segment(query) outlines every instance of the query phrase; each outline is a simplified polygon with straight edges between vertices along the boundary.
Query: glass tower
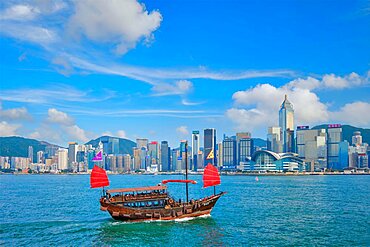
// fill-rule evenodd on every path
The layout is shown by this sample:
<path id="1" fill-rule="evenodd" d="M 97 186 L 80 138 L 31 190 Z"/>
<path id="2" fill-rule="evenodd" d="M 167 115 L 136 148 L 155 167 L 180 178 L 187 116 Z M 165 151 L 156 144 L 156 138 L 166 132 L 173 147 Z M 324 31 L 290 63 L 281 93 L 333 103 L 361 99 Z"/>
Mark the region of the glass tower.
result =
<path id="1" fill-rule="evenodd" d="M 280 107 L 279 114 L 279 125 L 281 129 L 281 138 L 283 146 L 283 152 L 293 152 L 294 143 L 290 143 L 295 139 L 291 137 L 294 136 L 294 112 L 293 105 L 288 101 L 287 96 L 286 94 L 283 102 Z"/>
<path id="2" fill-rule="evenodd" d="M 208 163 L 214 164 L 212 165 L 217 166 L 217 159 L 216 154 L 217 156 L 216 149 L 216 129 L 212 128 L 208 129 L 204 129 L 204 163 L 205 167 Z M 212 151 L 213 155 L 211 153 Z"/>
<path id="3" fill-rule="evenodd" d="M 195 171 L 197 171 L 198 167 L 198 157 L 200 149 L 200 138 L 199 131 L 193 131 L 192 134 L 192 153 L 191 157 L 192 161 L 192 169 Z"/>

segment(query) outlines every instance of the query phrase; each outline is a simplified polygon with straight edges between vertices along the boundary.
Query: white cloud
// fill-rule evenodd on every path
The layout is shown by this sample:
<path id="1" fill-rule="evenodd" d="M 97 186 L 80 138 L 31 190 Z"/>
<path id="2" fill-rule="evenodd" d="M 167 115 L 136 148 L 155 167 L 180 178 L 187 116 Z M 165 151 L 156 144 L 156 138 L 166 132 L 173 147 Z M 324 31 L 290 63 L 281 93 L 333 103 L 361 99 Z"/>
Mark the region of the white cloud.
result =
<path id="1" fill-rule="evenodd" d="M 330 113 L 330 118 L 334 121 L 339 121 L 337 122 L 352 124 L 357 126 L 366 127 L 368 128 L 370 125 L 370 103 L 366 102 L 359 101 L 355 102 L 346 104 L 337 111 L 336 111 Z"/>
<path id="2" fill-rule="evenodd" d="M 234 122 L 238 130 L 267 128 L 269 126 L 278 125 L 278 113 L 280 104 L 284 99 L 284 95 L 288 94 L 288 100 L 293 104 L 295 111 L 295 125 L 306 124 L 310 125 L 334 121 L 345 122 L 349 124 L 360 125 L 364 126 L 370 123 L 368 116 L 369 103 L 363 102 L 356 102 L 345 105 L 338 111 L 332 112 L 328 109 L 328 105 L 322 102 L 314 90 L 325 88 L 339 89 L 366 85 L 368 82 L 368 77 L 362 77 L 355 73 L 340 77 L 332 74 L 328 75 L 324 75 L 321 81 L 311 77 L 304 79 L 299 78 L 279 87 L 268 84 L 260 84 L 244 91 L 238 91 L 233 94 L 233 99 L 236 105 L 232 108 L 227 110 L 225 114 L 230 120 Z"/>
<path id="3" fill-rule="evenodd" d="M 153 86 L 152 91 L 154 91 L 153 97 L 154 96 L 175 95 L 180 95 L 189 93 L 192 90 L 193 86 L 192 82 L 191 82 L 187 80 L 178 80 L 180 81 L 176 81 L 174 85 L 170 84 L 164 84 L 164 83 Z"/>
<path id="4" fill-rule="evenodd" d="M 311 77 L 307 77 L 306 79 L 300 78 L 296 79 L 292 81 L 285 86 L 288 88 L 298 88 L 311 90 L 327 88 L 330 89 L 338 89 L 338 90 L 347 88 L 351 88 L 361 86 L 365 86 L 370 84 L 369 75 L 370 71 L 368 71 L 366 76 L 361 76 L 357 73 L 353 72 L 347 75 L 342 76 L 338 76 L 334 74 L 326 74 L 322 76 L 321 80 Z"/>
<path id="5" fill-rule="evenodd" d="M 129 0 L 119 1 L 117 0 L 107 1 L 84 0 L 86 1 L 75 1 L 75 13 L 70 19 L 68 24 L 69 32 L 75 35 L 82 35 L 93 41 L 100 43 L 112 43 L 115 47 L 116 54 L 123 54 L 135 46 L 137 42 L 143 39 L 150 40 L 153 36 L 153 32 L 161 25 L 162 17 L 159 11 L 155 10 L 149 13 L 145 8 L 145 5 L 135 0 Z"/>
<path id="6" fill-rule="evenodd" d="M 51 104 L 55 102 L 61 101 L 74 102 L 94 102 L 103 101 L 114 97 L 116 93 L 114 91 L 106 90 L 95 91 L 87 90 L 79 90 L 75 88 L 68 85 L 63 84 L 59 84 L 49 88 L 41 89 L 21 88 L 14 90 L 0 90 L 0 99 L 3 100 L 17 102 L 32 103 L 43 104 L 47 103 Z M 99 97 L 95 97 L 98 93 Z"/>
<path id="7" fill-rule="evenodd" d="M 124 130 L 118 130 L 117 132 L 117 136 L 120 138 L 127 138 L 126 133 Z"/>
<path id="8" fill-rule="evenodd" d="M 75 140 L 85 142 L 86 142 L 90 139 L 87 136 L 86 132 L 83 129 L 76 125 L 72 125 L 70 126 L 62 126 L 62 130 L 63 128 L 65 130 L 67 135 L 70 140 Z"/>
<path id="9" fill-rule="evenodd" d="M 17 131 L 21 126 L 22 125 L 16 124 L 9 124 L 9 123 L 5 121 L 1 121 L 0 124 L 0 136 L 12 136 L 17 135 Z"/>
<path id="10" fill-rule="evenodd" d="M 50 123 L 55 123 L 63 125 L 73 125 L 74 123 L 74 121 L 72 117 L 68 116 L 69 115 L 65 113 L 57 110 L 58 109 L 52 108 L 50 108 L 48 111 L 48 116 L 47 121 L 52 122 Z"/>
<path id="11" fill-rule="evenodd" d="M 26 21 L 32 20 L 34 19 L 39 15 L 40 11 L 36 8 L 33 7 L 29 5 L 17 4 L 19 5 L 14 5 L 0 12 L 0 20 L 7 20 Z"/>
<path id="12" fill-rule="evenodd" d="M 189 132 L 187 126 L 178 126 L 180 127 L 176 128 L 176 132 L 180 134 L 181 135 L 185 136 L 189 134 Z"/>
<path id="13" fill-rule="evenodd" d="M 31 119 L 31 115 L 30 115 L 25 107 L 8 109 L 3 109 L 0 101 L 0 119 L 9 120 L 27 120 Z"/>

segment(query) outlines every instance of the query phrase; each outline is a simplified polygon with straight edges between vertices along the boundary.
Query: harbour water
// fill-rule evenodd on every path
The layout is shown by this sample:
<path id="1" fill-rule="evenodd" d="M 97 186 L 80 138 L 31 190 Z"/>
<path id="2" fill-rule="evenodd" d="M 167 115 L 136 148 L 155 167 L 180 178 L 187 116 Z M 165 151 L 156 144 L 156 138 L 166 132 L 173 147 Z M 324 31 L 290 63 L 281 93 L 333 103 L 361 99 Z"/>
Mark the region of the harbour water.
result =
<path id="1" fill-rule="evenodd" d="M 219 200 L 210 217 L 177 222 L 125 223 L 112 220 L 107 212 L 99 211 L 99 201 L 101 190 L 89 188 L 89 175 L 2 175 L 0 179 L 0 245 L 10 246 L 48 246 L 52 245 L 81 246 L 179 246 L 263 246 L 370 246 L 370 176 L 318 176 L 260 177 L 258 181 L 254 177 L 242 176 L 222 176 L 222 185 L 216 189 L 229 192 Z M 179 179 L 183 176 L 117 175 L 110 175 L 111 188 L 155 185 L 163 179 Z M 190 199 L 213 194 L 213 188 L 202 189 L 201 176 L 190 176 L 191 179 L 197 180 L 198 184 L 190 186 Z M 177 198 L 184 198 L 184 184 L 171 184 L 168 191 Z"/>

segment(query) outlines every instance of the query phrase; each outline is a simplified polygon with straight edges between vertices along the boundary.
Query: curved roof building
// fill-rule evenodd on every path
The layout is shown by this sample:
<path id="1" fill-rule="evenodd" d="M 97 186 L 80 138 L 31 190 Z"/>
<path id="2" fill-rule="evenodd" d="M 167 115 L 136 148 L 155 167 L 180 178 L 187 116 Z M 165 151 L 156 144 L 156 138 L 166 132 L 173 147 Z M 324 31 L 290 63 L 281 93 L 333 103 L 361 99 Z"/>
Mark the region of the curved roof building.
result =
<path id="1" fill-rule="evenodd" d="M 251 160 L 249 167 L 245 167 L 246 170 L 265 171 L 276 171 L 280 172 L 287 171 L 297 171 L 301 172 L 305 170 L 305 164 L 303 160 L 298 157 L 298 154 L 294 153 L 276 153 L 271 151 L 265 150 L 259 150 L 252 155 Z"/>

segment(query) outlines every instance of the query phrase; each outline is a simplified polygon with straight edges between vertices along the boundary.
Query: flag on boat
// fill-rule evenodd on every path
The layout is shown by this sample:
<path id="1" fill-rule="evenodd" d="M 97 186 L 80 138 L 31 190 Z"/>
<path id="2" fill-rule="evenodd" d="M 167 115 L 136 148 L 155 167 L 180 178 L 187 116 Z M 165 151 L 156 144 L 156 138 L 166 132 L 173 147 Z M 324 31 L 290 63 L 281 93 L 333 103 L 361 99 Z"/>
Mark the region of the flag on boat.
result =
<path id="1" fill-rule="evenodd" d="M 206 159 L 213 159 L 214 157 L 214 155 L 213 148 L 208 155 Z"/>
<path id="2" fill-rule="evenodd" d="M 92 170 L 92 172 L 90 176 L 90 182 L 91 188 L 96 188 L 100 187 L 109 186 L 109 181 L 105 170 L 95 165 Z"/>
<path id="3" fill-rule="evenodd" d="M 205 188 L 211 186 L 219 185 L 220 183 L 220 176 L 217 168 L 211 164 L 210 163 L 205 167 L 203 177 L 203 187 Z"/>
<path id="4" fill-rule="evenodd" d="M 93 161 L 102 161 L 102 151 L 99 151 L 92 160 Z"/>

